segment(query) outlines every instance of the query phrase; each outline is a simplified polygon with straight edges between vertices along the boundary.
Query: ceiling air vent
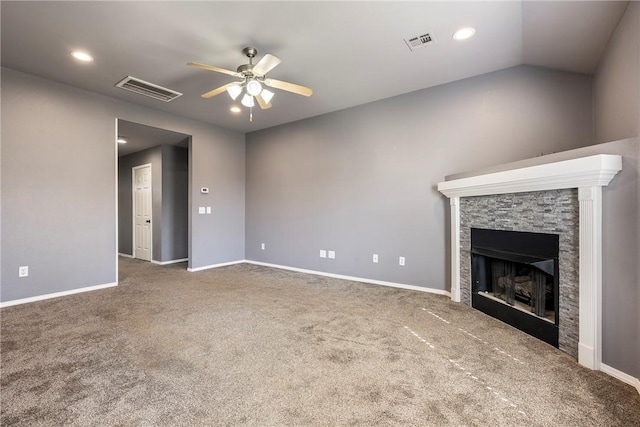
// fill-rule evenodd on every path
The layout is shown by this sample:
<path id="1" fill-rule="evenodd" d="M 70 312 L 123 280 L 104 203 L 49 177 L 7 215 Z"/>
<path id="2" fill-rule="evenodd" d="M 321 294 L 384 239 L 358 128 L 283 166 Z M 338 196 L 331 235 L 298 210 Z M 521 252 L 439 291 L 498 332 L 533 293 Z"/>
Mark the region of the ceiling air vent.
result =
<path id="1" fill-rule="evenodd" d="M 172 101 L 172 100 L 182 96 L 182 93 L 165 88 L 142 80 L 131 76 L 126 77 L 115 85 L 115 86 L 166 102 Z"/>
<path id="2" fill-rule="evenodd" d="M 433 44 L 435 42 L 433 37 L 431 33 L 425 33 L 421 35 L 405 39 L 404 40 L 407 45 L 411 51 Z"/>

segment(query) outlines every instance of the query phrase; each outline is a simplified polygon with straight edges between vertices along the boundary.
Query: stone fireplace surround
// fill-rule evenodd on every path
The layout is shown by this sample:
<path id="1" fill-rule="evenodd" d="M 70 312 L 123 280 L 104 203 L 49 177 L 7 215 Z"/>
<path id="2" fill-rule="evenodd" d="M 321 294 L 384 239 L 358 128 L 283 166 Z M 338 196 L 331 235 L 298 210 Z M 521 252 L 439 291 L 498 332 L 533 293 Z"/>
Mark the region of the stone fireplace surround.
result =
<path id="1" fill-rule="evenodd" d="M 561 271 L 561 281 L 565 280 L 565 288 L 577 287 L 578 326 L 572 326 L 570 316 L 563 319 L 562 306 L 560 321 L 564 326 L 565 341 L 563 350 L 576 356 L 580 364 L 591 369 L 600 369 L 602 341 L 601 337 L 602 277 L 602 187 L 607 185 L 622 168 L 622 158 L 618 155 L 599 154 L 591 156 L 444 181 L 438 184 L 438 190 L 450 199 L 451 231 L 451 300 L 468 303 L 466 295 L 471 286 L 469 270 L 470 262 L 465 234 L 473 221 L 498 224 L 498 229 L 551 232 L 557 216 L 567 216 L 569 220 L 558 227 L 558 233 L 570 242 L 572 233 L 578 236 L 578 262 L 577 274 L 571 272 L 571 265 L 575 260 L 565 259 L 565 271 Z M 506 209 L 507 204 L 532 199 L 530 206 L 547 204 L 546 211 L 537 216 L 518 215 L 517 209 Z M 504 209 L 487 211 L 492 218 L 482 218 L 467 209 L 484 199 L 484 203 L 497 203 Z M 577 229 L 566 232 L 561 228 L 571 225 L 571 195 L 576 193 L 556 190 L 577 189 L 578 220 Z M 461 230 L 461 204 L 463 208 L 464 222 Z M 566 293 L 565 302 L 576 297 Z M 570 339 L 577 334 L 577 347 Z M 560 206 L 560 212 L 554 212 L 553 206 Z M 565 256 L 574 251 L 568 247 Z M 569 303 L 564 306 L 570 308 L 576 303 Z M 545 228 L 545 214 L 549 223 Z M 561 195 L 560 201 L 554 200 Z M 476 196 L 492 196 L 480 198 Z"/>

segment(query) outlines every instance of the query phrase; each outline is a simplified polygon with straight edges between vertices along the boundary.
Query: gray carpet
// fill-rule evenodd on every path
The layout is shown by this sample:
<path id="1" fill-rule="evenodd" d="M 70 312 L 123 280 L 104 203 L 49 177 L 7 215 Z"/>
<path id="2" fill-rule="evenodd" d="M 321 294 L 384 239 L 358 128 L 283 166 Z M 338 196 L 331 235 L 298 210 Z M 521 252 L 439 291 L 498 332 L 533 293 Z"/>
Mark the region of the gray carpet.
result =
<path id="1" fill-rule="evenodd" d="M 606 375 L 582 368 L 570 357 L 549 346 L 479 312 L 436 295 L 327 278 L 244 264 L 195 273 L 185 272 L 185 263 L 163 267 L 134 260 L 120 259 L 120 287 L 2 309 L 1 314 L 1 425 L 140 425 L 253 425 L 257 426 L 356 425 L 640 426 L 640 398 L 636 389 Z"/>

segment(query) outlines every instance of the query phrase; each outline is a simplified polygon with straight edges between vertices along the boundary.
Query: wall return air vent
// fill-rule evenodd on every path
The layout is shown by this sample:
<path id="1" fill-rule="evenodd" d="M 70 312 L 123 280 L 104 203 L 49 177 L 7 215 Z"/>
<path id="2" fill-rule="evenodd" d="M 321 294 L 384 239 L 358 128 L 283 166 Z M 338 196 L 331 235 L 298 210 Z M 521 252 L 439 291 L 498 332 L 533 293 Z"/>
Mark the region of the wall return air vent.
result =
<path id="1" fill-rule="evenodd" d="M 423 33 L 425 34 L 404 39 L 405 42 L 411 51 L 415 51 L 415 50 L 435 43 L 432 33 Z"/>
<path id="2" fill-rule="evenodd" d="M 166 102 L 171 101 L 183 95 L 183 94 L 137 78 L 128 76 L 114 86 L 156 99 Z"/>

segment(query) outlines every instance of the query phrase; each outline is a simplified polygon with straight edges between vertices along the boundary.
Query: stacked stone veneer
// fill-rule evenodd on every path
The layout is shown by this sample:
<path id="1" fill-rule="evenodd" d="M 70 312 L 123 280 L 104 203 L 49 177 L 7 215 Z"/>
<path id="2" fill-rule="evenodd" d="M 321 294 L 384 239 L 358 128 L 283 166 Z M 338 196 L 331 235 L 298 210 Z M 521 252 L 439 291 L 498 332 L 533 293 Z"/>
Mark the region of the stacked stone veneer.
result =
<path id="1" fill-rule="evenodd" d="M 579 207 L 577 188 L 534 192 L 505 194 L 460 198 L 460 268 L 461 302 L 471 306 L 471 228 L 478 228 L 508 231 L 518 231 L 559 234 L 559 349 L 574 357 L 578 357 L 579 319 Z"/>

